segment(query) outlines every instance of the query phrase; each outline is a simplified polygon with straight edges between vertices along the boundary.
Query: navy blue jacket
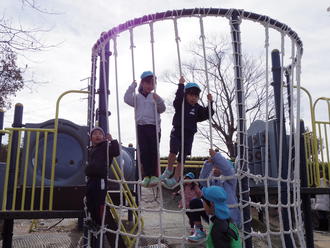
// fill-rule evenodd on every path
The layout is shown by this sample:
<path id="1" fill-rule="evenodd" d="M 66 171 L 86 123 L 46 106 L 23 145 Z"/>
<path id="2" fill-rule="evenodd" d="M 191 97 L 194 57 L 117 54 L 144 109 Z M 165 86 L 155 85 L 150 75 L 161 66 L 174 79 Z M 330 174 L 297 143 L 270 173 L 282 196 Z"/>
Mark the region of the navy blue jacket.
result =
<path id="1" fill-rule="evenodd" d="M 107 178 L 107 166 L 108 168 L 107 159 L 107 141 L 103 141 L 95 146 L 92 146 L 88 148 L 88 163 L 86 169 L 85 167 L 85 172 L 86 176 L 90 177 L 101 178 Z M 112 140 L 109 144 L 109 165 L 111 164 L 114 157 L 119 156 L 120 153 L 118 141 L 116 140 Z"/>
<path id="2" fill-rule="evenodd" d="M 208 105 L 207 107 L 203 107 L 197 103 L 198 104 L 192 105 L 190 104 L 186 101 L 184 93 L 184 84 L 179 84 L 177 90 L 175 99 L 173 103 L 174 109 L 175 107 L 175 112 L 172 123 L 173 127 L 178 128 L 180 128 L 181 131 L 181 122 L 182 102 L 184 98 L 184 127 L 185 131 L 189 131 L 193 134 L 197 132 L 197 122 L 201 122 L 207 120 L 209 116 Z M 213 116 L 214 112 L 214 111 L 212 107 L 212 101 L 211 103 L 211 113 Z"/>

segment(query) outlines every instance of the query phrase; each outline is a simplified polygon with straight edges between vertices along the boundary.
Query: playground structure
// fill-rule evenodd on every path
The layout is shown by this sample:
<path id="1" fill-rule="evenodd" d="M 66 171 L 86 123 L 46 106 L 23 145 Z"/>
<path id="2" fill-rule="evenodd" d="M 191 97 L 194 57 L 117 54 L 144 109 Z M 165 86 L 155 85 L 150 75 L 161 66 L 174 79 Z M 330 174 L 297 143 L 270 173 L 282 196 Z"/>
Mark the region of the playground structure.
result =
<path id="1" fill-rule="evenodd" d="M 84 170 L 87 157 L 86 148 L 89 144 L 88 126 L 79 126 L 69 121 L 58 118 L 60 102 L 63 96 L 72 93 L 89 93 L 81 91 L 71 91 L 63 94 L 58 98 L 55 119 L 40 123 L 22 123 L 23 105 L 19 104 L 15 105 L 15 114 L 13 128 L 7 128 L 1 131 L 1 138 L 7 138 L 7 154 L 5 163 L 1 163 L 1 190 L 0 195 L 1 205 L 0 218 L 4 220 L 3 235 L 3 247 L 11 247 L 12 241 L 13 223 L 14 219 L 78 218 L 82 220 L 85 215 L 83 201 L 85 193 L 85 175 Z M 120 155 L 109 173 L 109 178 L 118 179 L 123 171 L 126 175 L 125 179 L 129 181 L 135 178 L 134 149 L 123 147 Z M 110 184 L 111 190 L 107 197 L 108 201 L 119 204 L 118 184 Z M 135 202 L 133 188 L 130 184 L 126 189 L 130 205 Z M 1 126 L 5 115 L 1 111 Z M 114 221 L 110 217 L 109 221 L 111 226 Z M 128 218 L 133 219 L 131 211 Z"/>
<path id="2" fill-rule="evenodd" d="M 83 133 L 94 126 L 96 118 L 95 102 L 97 63 L 100 58 L 99 75 L 99 96 L 98 123 L 107 133 L 108 129 L 108 90 L 110 78 L 109 72 L 110 42 L 112 42 L 115 68 L 113 77 L 118 90 L 117 49 L 118 35 L 126 31 L 130 31 L 130 43 L 132 62 L 132 78 L 135 79 L 134 44 L 134 29 L 149 23 L 151 39 L 153 72 L 157 71 L 155 65 L 153 27 L 159 21 L 173 21 L 180 74 L 182 75 L 178 27 L 178 20 L 188 17 L 198 17 L 200 24 L 202 41 L 204 43 L 203 18 L 211 17 L 228 17 L 232 36 L 234 73 L 235 75 L 238 131 L 237 176 L 239 183 L 239 205 L 242 217 L 242 230 L 241 235 L 246 247 L 252 247 L 253 238 L 258 237 L 266 238 L 268 247 L 272 247 L 273 236 L 280 237 L 282 247 L 313 247 L 313 236 L 308 215 L 310 211 L 309 193 L 329 193 L 328 189 L 312 190 L 306 186 L 319 186 L 320 170 L 329 178 L 330 168 L 328 141 L 328 131 L 330 120 L 322 121 L 315 118 L 317 102 L 326 101 L 330 118 L 329 98 L 316 99 L 311 109 L 312 121 L 312 132 L 304 134 L 305 142 L 300 141 L 304 129 L 300 125 L 299 111 L 300 83 L 300 62 L 302 50 L 302 44 L 297 34 L 287 26 L 268 17 L 240 10 L 212 9 L 187 9 L 154 14 L 135 19 L 103 33 L 93 48 L 92 58 L 91 83 L 89 87 L 89 94 L 88 127 L 82 127 Z M 32 218 L 83 217 L 82 201 L 76 207 L 71 204 L 61 205 L 66 190 L 68 195 L 83 198 L 82 188 L 76 187 L 83 184 L 82 177 L 58 180 L 57 176 L 63 171 L 55 166 L 60 160 L 57 149 L 60 140 L 58 112 L 59 104 L 58 100 L 54 124 L 42 128 L 22 127 L 22 106 L 17 106 L 17 112 L 12 128 L 7 128 L 0 132 L 8 137 L 8 145 L 7 162 L 0 168 L 5 170 L 0 218 L 5 219 L 7 246 L 11 243 L 12 221 L 16 218 Z M 266 88 L 270 87 L 269 46 L 269 34 L 270 28 L 281 34 L 281 51 L 272 51 L 272 63 L 276 113 L 276 120 L 270 120 L 266 117 L 262 128 L 257 128 L 250 133 L 246 129 L 245 107 L 244 88 L 242 81 L 242 74 L 240 25 L 243 20 L 252 21 L 264 25 L 265 31 L 266 69 Z M 138 246 L 141 238 L 156 238 L 160 246 L 162 239 L 185 239 L 186 234 L 176 237 L 163 235 L 162 212 L 171 212 L 162 208 L 158 209 L 160 218 L 159 236 L 143 234 L 143 214 L 149 210 L 140 208 L 138 203 L 141 195 L 138 185 L 141 180 L 140 172 L 130 179 L 123 176 L 134 174 L 123 170 L 125 164 L 133 163 L 134 157 L 129 155 L 122 164 L 115 161 L 110 170 L 115 176 L 108 181 L 117 185 L 117 192 L 108 192 L 107 201 L 111 214 L 106 215 L 110 218 L 108 228 L 104 227 L 104 232 L 110 235 L 109 242 L 114 242 L 115 247 L 129 247 Z M 288 36 L 292 46 L 290 63 L 291 69 L 288 86 L 292 90 L 297 87 L 296 102 L 291 101 L 287 110 L 283 105 L 283 98 L 284 58 L 284 36 Z M 253 231 L 251 227 L 251 207 L 264 212 L 267 230 L 264 234 Z M 121 215 L 123 209 L 133 211 L 135 226 L 129 231 L 125 229 Z M 280 226 L 278 231 L 271 229 L 269 221 L 269 209 L 278 209 Z M 263 202 L 251 200 L 249 196 L 264 194 Z M 275 203 L 269 201 L 269 195 L 276 195 Z M 81 147 L 89 141 L 77 141 Z M 70 161 L 74 167 L 78 163 L 78 159 Z M 306 168 L 308 173 L 306 180 L 302 177 Z M 207 64 L 205 64 L 206 81 L 208 81 Z M 299 154 L 306 149 L 306 157 Z M 31 166 L 29 160 L 33 155 L 34 159 Z M 186 210 L 178 211 L 183 217 Z M 34 144 L 34 148 L 29 147 L 29 143 Z M 306 217 L 302 221 L 302 211 Z M 24 134 L 24 143 L 20 142 Z M 303 163 L 306 158 L 307 168 Z M 84 234 L 93 235 L 90 231 Z M 74 90 L 70 93 L 80 93 Z M 287 96 L 292 99 L 292 93 Z M 284 121 L 289 119 L 289 125 Z M 276 130 L 276 136 L 271 130 Z M 40 172 L 40 177 L 34 176 Z M 284 114 L 288 109 L 289 115 Z M 301 208 L 300 201 L 304 203 Z M 289 129 L 288 135 L 285 128 Z"/>

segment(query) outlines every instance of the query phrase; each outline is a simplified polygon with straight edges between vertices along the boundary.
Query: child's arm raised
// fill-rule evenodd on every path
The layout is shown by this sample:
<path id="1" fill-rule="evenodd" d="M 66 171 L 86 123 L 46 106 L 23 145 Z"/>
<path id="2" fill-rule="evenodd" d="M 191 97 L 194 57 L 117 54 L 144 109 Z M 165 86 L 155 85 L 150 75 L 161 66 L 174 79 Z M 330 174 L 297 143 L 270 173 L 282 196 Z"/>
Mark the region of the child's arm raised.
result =
<path id="1" fill-rule="evenodd" d="M 182 102 L 184 98 L 184 84 L 185 80 L 183 76 L 181 76 L 179 80 L 178 88 L 176 94 L 175 101 L 174 99 L 173 105 L 175 109 L 180 109 L 182 105 Z"/>
<path id="2" fill-rule="evenodd" d="M 124 97 L 124 102 L 133 107 L 134 107 L 134 95 L 135 89 L 137 85 L 136 81 L 133 81 L 132 83 L 126 91 Z"/>
<path id="3" fill-rule="evenodd" d="M 209 151 L 214 167 L 220 169 L 222 175 L 227 176 L 231 176 L 235 174 L 235 172 L 234 168 L 227 159 L 224 158 L 220 152 L 216 152 L 212 149 L 209 150 Z"/>
<path id="4" fill-rule="evenodd" d="M 200 172 L 200 174 L 199 178 L 201 179 L 205 179 L 209 177 L 211 173 L 213 168 L 213 164 L 209 161 L 205 161 L 202 168 Z M 200 181 L 201 186 L 203 187 L 207 187 L 207 181 Z"/>

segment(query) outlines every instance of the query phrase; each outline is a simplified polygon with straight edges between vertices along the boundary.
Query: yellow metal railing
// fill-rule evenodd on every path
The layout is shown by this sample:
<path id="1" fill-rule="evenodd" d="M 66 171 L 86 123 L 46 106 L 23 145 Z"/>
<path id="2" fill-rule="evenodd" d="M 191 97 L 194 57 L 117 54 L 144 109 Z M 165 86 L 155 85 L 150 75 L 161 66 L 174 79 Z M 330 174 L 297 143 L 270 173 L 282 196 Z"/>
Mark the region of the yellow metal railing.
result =
<path id="1" fill-rule="evenodd" d="M 315 184 L 316 186 L 320 186 L 320 172 L 322 172 L 322 176 L 330 180 L 330 175 L 329 142 L 329 137 L 328 133 L 330 130 L 330 98 L 320 97 L 314 102 L 312 112 L 312 116 L 313 140 L 312 146 L 313 156 L 311 157 L 315 158 L 315 169 L 316 173 L 315 178 L 316 179 Z M 326 121 L 316 120 L 316 110 L 317 104 L 323 100 L 327 104 L 328 116 L 328 120 Z"/>
<path id="2" fill-rule="evenodd" d="M 330 180 L 330 170 L 329 137 L 328 133 L 330 132 L 330 98 L 324 97 L 319 98 L 313 103 L 312 97 L 308 90 L 303 87 L 299 88 L 307 94 L 308 100 L 311 117 L 312 128 L 311 132 L 304 133 L 304 142 L 306 162 L 306 169 L 308 181 L 308 186 L 320 186 L 320 171 L 322 171 L 323 176 Z M 328 121 L 323 121 L 316 119 L 316 110 L 317 104 L 321 101 L 325 101 L 327 105 L 328 113 Z M 294 88 L 298 88 L 295 85 Z"/>
<path id="3" fill-rule="evenodd" d="M 204 163 L 204 161 L 198 161 L 190 160 L 186 160 L 184 166 L 186 168 L 202 168 Z M 163 167 L 167 167 L 168 162 L 169 161 L 161 159 L 163 160 L 160 160 L 160 166 Z M 176 164 L 173 166 L 176 167 Z"/>
<path id="4" fill-rule="evenodd" d="M 2 210 L 4 211 L 6 209 L 7 197 L 8 186 L 9 168 L 11 152 L 11 146 L 12 136 L 12 132 L 7 130 L 0 130 L 0 133 L 4 134 L 8 134 L 8 147 L 6 159 L 6 166 L 4 183 L 3 188 Z"/>
<path id="5" fill-rule="evenodd" d="M 7 134 L 8 136 L 8 148 L 6 160 L 6 166 L 3 192 L 2 207 L 2 211 L 25 211 L 23 210 L 38 211 L 53 210 L 54 183 L 55 179 L 56 154 L 57 150 L 58 124 L 60 101 L 65 95 L 73 93 L 90 93 L 87 91 L 70 90 L 60 95 L 56 103 L 56 109 L 53 129 L 29 128 L 5 128 L 5 130 L 0 130 L 0 133 Z M 15 172 L 13 186 L 13 198 L 11 206 L 7 207 L 8 190 L 10 162 L 12 143 L 12 138 L 15 131 L 18 135 L 17 152 L 15 160 Z M 138 207 L 127 183 L 123 183 L 123 193 L 129 208 L 138 209 Z M 130 234 L 134 234 L 139 226 L 139 225 L 143 228 L 144 223 L 142 218 L 138 215 L 138 211 L 132 211 L 136 221 L 138 219 L 128 232 L 122 222 L 120 227 L 122 231 Z M 50 165 L 50 182 L 49 191 L 48 208 L 44 208 L 45 202 L 45 184 L 46 172 L 46 168 Z M 49 134 L 53 134 L 53 143 L 52 148 L 51 165 L 47 164 L 47 147 Z M 28 169 L 30 156 L 34 156 L 33 158 L 34 162 L 30 189 L 30 195 L 27 191 L 28 187 Z M 121 170 L 116 160 L 115 159 L 111 168 L 117 180 L 124 178 Z M 124 235 L 124 239 L 128 246 L 128 247 L 132 247 L 135 242 L 135 239 Z M 35 149 L 34 154 L 30 154 L 31 146 L 31 137 L 33 133 L 35 138 L 34 149 Z M 16 203 L 18 189 L 21 189 L 21 203 L 19 207 Z M 118 222 L 120 217 L 117 213 L 115 208 L 109 209 Z M 37 183 L 37 170 L 41 168 L 41 176 L 40 183 Z M 27 198 L 30 198 L 30 205 L 28 210 L 25 202 Z M 107 202 L 114 204 L 109 194 L 107 194 Z M 24 151 L 21 152 L 23 136 L 25 138 Z M 20 176 L 22 179 L 22 185 L 18 185 Z M 42 158 L 39 159 L 40 149 L 42 149 Z M 39 201 L 39 206 L 35 206 L 36 199 Z M 43 147 L 40 143 L 41 138 L 43 138 Z M 41 193 L 37 194 L 37 186 Z M 22 152 L 24 155 L 24 159 L 22 159 Z"/>
<path id="6" fill-rule="evenodd" d="M 0 133 L 8 134 L 8 147 L 4 183 L 2 205 L 2 211 L 21 211 L 28 210 L 26 206 L 26 199 L 30 199 L 30 211 L 39 210 L 37 211 L 49 210 L 49 211 L 53 210 L 53 201 L 56 158 L 58 127 L 58 121 L 60 102 L 65 95 L 72 93 L 90 93 L 87 91 L 72 90 L 63 93 L 59 97 L 56 104 L 56 109 L 53 129 L 35 128 L 5 128 L 5 130 L 0 130 Z M 13 189 L 12 202 L 11 206 L 7 206 L 10 162 L 13 132 L 17 132 L 18 137 L 17 148 L 17 152 L 15 160 L 15 172 L 12 189 Z M 45 197 L 45 185 L 46 169 L 49 165 L 46 164 L 47 147 L 49 134 L 53 134 L 52 156 L 51 161 L 51 170 L 49 191 L 48 208 L 44 209 Z M 31 133 L 35 136 L 34 148 L 35 146 L 31 191 L 30 195 L 27 195 L 27 188 L 28 167 L 31 145 Z M 38 186 L 37 184 L 37 170 L 38 166 L 41 166 L 41 180 Z M 16 206 L 16 201 L 18 198 L 18 190 L 21 190 L 21 202 L 20 206 Z M 21 152 L 23 135 L 26 141 L 24 144 L 24 159 L 22 159 Z M 41 165 L 39 165 L 39 157 L 38 157 L 40 148 L 42 149 L 42 156 Z M 43 136 L 43 147 L 40 147 L 40 139 Z M 18 185 L 20 176 L 23 180 L 22 185 Z M 35 201 L 39 200 L 39 206 L 35 206 Z M 38 195 L 36 194 L 37 188 L 41 191 Z M 35 198 L 39 195 L 39 199 Z"/>
<path id="7" fill-rule="evenodd" d="M 49 199 L 50 199 L 49 203 L 50 209 L 48 210 L 52 210 L 53 206 L 53 196 L 54 188 L 55 168 L 55 164 L 57 145 L 56 147 L 57 142 L 57 138 L 58 134 L 57 129 L 58 131 L 58 120 L 60 103 L 61 99 L 65 96 L 72 93 L 88 94 L 90 92 L 88 91 L 72 90 L 64 92 L 60 95 L 56 103 L 56 108 L 54 124 L 54 128 L 56 131 L 54 134 L 54 142 L 52 154 L 52 164 L 51 171 L 50 188 L 50 192 Z"/>
<path id="8" fill-rule="evenodd" d="M 329 147 L 330 139 L 329 141 L 330 123 L 330 98 L 324 97 L 318 98 L 313 104 L 312 98 L 309 92 L 305 88 L 299 87 L 308 95 L 309 106 L 311 115 L 312 131 L 310 132 L 304 133 L 304 142 L 306 161 L 306 169 L 308 181 L 308 186 L 320 186 L 320 179 L 321 175 L 320 172 L 322 172 L 322 176 L 330 180 L 330 151 Z M 328 120 L 318 120 L 316 117 L 316 108 L 321 101 L 326 102 L 327 106 L 328 113 Z"/>
<path id="9" fill-rule="evenodd" d="M 8 148 L 5 175 L 3 193 L 2 211 L 9 210 L 19 210 L 19 206 L 16 206 L 17 194 L 19 188 L 21 191 L 21 201 L 20 210 L 22 211 L 26 210 L 25 208 L 27 185 L 27 174 L 30 147 L 31 133 L 35 133 L 36 137 L 35 150 L 34 163 L 35 161 L 34 167 L 33 180 L 31 191 L 31 195 L 30 199 L 31 201 L 30 210 L 36 210 L 38 209 L 34 209 L 35 192 L 36 186 L 36 172 L 38 165 L 39 141 L 40 133 L 49 133 L 47 132 L 55 133 L 57 130 L 53 129 L 23 128 L 8 128 L 4 129 L 10 134 L 8 141 Z M 14 132 L 17 132 L 18 136 L 17 148 L 17 152 L 15 160 L 15 173 L 14 177 L 13 188 L 12 205 L 7 209 L 6 205 L 7 203 L 8 190 L 10 161 L 12 142 L 12 137 Z M 40 205 L 38 211 L 42 209 L 44 198 L 44 182 L 45 174 L 43 174 L 42 183 L 40 184 L 41 192 L 39 198 Z M 23 160 L 21 155 L 22 141 L 23 134 L 26 135 L 26 140 L 24 148 L 25 150 L 25 159 Z M 43 167 L 46 167 L 46 155 L 47 151 L 46 147 L 47 143 L 47 139 L 44 140 L 45 143 L 43 149 Z M 23 179 L 23 184 L 18 186 L 19 177 L 20 175 Z M 20 166 L 20 164 L 24 165 L 22 169 Z"/>

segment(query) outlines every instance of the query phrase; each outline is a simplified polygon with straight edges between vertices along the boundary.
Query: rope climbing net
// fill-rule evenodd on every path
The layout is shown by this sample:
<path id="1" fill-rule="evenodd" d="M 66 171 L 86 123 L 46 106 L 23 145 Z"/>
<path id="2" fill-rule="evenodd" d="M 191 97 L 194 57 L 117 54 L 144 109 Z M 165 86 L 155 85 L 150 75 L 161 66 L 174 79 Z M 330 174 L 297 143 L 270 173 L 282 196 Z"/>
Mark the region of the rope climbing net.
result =
<path id="1" fill-rule="evenodd" d="M 136 71 L 143 71 L 142 62 L 146 60 L 146 54 L 151 54 L 148 66 L 155 73 L 161 70 L 156 67 L 166 59 L 171 63 L 167 56 L 157 60 L 157 55 L 172 46 L 171 39 L 173 40 L 178 73 L 181 77 L 185 73 L 182 67 L 182 62 L 187 54 L 182 51 L 181 46 L 185 39 L 189 42 L 194 39 L 201 45 L 205 88 L 206 93 L 212 93 L 212 77 L 209 72 L 209 62 L 206 47 L 208 34 L 219 35 L 226 32 L 231 34 L 232 54 L 231 63 L 236 104 L 234 108 L 236 113 L 237 156 L 235 162 L 236 172 L 234 176 L 209 177 L 205 179 L 184 180 L 184 167 L 181 171 L 180 190 L 184 192 L 184 183 L 190 181 L 210 183 L 214 178 L 223 181 L 237 179 L 238 203 L 229 208 L 239 207 L 241 221 L 240 236 L 245 247 L 252 247 L 253 242 L 263 242 L 263 246 L 273 247 L 277 242 L 282 247 L 305 247 L 302 213 L 301 214 L 299 153 L 300 145 L 300 97 L 300 83 L 302 43 L 296 32 L 286 25 L 269 17 L 237 9 L 196 8 L 170 11 L 148 15 L 128 21 L 103 33 L 92 49 L 92 58 L 91 81 L 94 89 L 97 78 L 97 63 L 100 58 L 100 75 L 104 82 L 114 82 L 115 87 L 118 136 L 120 143 L 122 138 L 120 110 L 120 92 L 119 81 L 136 81 Z M 151 239 L 160 246 L 164 242 L 176 241 L 184 247 L 184 242 L 189 234 L 189 224 L 185 213 L 193 211 L 183 201 L 183 209 L 168 209 L 163 187 L 159 184 L 156 188 L 159 193 L 158 205 L 146 206 L 142 205 L 144 190 L 139 186 L 142 180 L 139 151 L 137 146 L 137 163 L 139 171 L 136 181 L 128 181 L 119 173 L 117 178 L 108 180 L 120 185 L 119 205 L 107 200 L 107 206 L 112 210 L 111 214 L 117 216 L 117 229 L 111 229 L 103 224 L 100 233 L 111 233 L 115 235 L 117 248 L 119 237 L 123 237 L 127 247 L 141 247 L 145 245 L 142 240 Z M 251 94 L 246 94 L 245 76 L 244 51 L 259 51 L 262 50 L 263 72 L 263 87 L 265 94 L 265 100 L 259 102 L 261 114 L 258 115 L 259 122 L 252 123 L 247 115 L 249 110 L 247 106 L 251 101 Z M 129 233 L 125 228 L 125 221 L 122 217 L 128 210 L 137 213 L 134 220 L 136 224 Z M 124 185 L 135 185 L 140 204 L 135 204 L 131 198 L 128 205 L 126 199 L 128 188 Z M 209 108 L 209 133 L 210 149 L 215 142 L 212 125 L 211 111 Z M 263 220 L 263 228 L 259 228 L 254 225 L 254 218 L 256 214 Z M 168 221 L 170 215 L 178 216 L 172 219 L 176 228 L 171 233 Z M 196 29 L 189 20 L 189 25 L 184 25 L 189 18 L 197 21 Z M 157 46 L 157 39 L 167 42 L 165 47 Z M 127 64 L 131 64 L 131 77 L 127 76 Z M 109 61 L 105 60 L 109 47 L 112 53 Z M 256 38 L 254 31 L 257 25 L 259 34 L 263 38 Z M 145 42 L 145 36 L 150 40 L 149 52 Z M 154 216 L 152 220 L 145 221 L 148 215 Z M 270 95 L 274 85 L 274 101 Z M 240 37 L 243 29 L 247 36 Z M 123 164 L 119 163 L 118 167 L 123 171 Z M 128 52 L 118 46 L 126 46 Z M 108 73 L 110 63 L 113 69 Z M 120 65 L 126 66 L 124 72 Z M 139 44 L 144 48 L 139 51 Z M 275 91 L 275 84 L 279 86 Z M 157 125 L 157 131 L 161 128 Z M 180 196 L 184 199 L 184 193 Z"/>

